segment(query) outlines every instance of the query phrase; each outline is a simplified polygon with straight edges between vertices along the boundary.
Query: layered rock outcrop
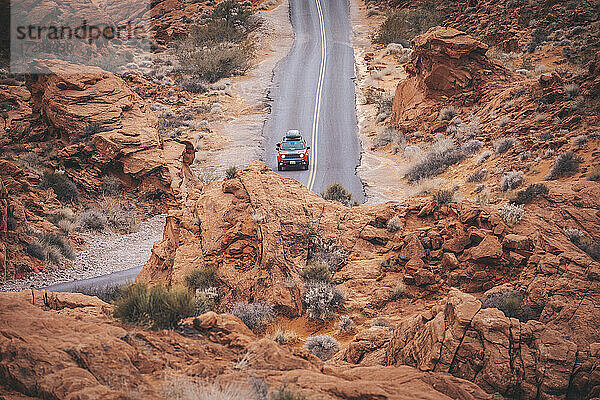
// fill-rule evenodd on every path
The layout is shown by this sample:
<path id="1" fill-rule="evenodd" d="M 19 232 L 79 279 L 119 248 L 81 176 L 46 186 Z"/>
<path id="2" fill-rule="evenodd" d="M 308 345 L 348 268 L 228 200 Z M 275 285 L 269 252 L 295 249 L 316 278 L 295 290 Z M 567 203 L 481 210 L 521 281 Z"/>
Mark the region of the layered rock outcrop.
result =
<path id="1" fill-rule="evenodd" d="M 567 398 L 571 396 L 588 396 L 595 391 L 596 345 L 600 340 L 598 328 L 600 296 L 599 263 L 569 240 L 564 229 L 574 226 L 597 238 L 600 189 L 594 182 L 548 183 L 549 194 L 526 206 L 526 216 L 514 227 L 507 226 L 496 210 L 466 201 L 444 205 L 425 199 L 416 202 L 350 207 L 324 200 L 297 183 L 268 170 L 264 163 L 254 163 L 231 179 L 196 188 L 182 209 L 170 212 L 163 241 L 155 245 L 152 257 L 139 276 L 138 281 L 180 283 L 193 268 L 218 267 L 222 310 L 229 310 L 234 301 L 269 301 L 290 318 L 303 314 L 304 283 L 300 273 L 314 255 L 316 244 L 327 243 L 327 252 L 336 256 L 333 281 L 347 298 L 342 312 L 359 321 L 382 316 L 394 321 L 391 327 L 363 329 L 334 360 L 365 366 L 409 364 L 426 371 L 444 371 L 475 382 L 490 393 L 527 398 Z M 494 308 L 482 310 L 480 299 L 451 289 L 450 299 L 423 313 L 413 311 L 444 298 L 451 286 L 482 297 L 484 292 L 518 292 L 531 311 L 519 321 Z M 401 218 L 403 228 L 393 233 L 385 227 L 392 215 Z M 407 286 L 402 299 L 393 296 L 400 282 Z"/>
<path id="2" fill-rule="evenodd" d="M 145 102 L 120 78 L 101 69 L 87 68 L 86 73 L 74 75 L 67 73 L 71 66 L 60 61 L 46 60 L 38 65 L 31 65 L 39 70 L 40 75 L 32 76 L 28 84 L 32 94 L 32 102 L 34 109 L 44 116 L 50 124 L 50 131 L 67 144 L 59 153 L 63 165 L 77 171 L 74 175 L 78 184 L 90 191 L 94 190 L 99 175 L 108 172 L 120 173 L 134 185 L 142 184 L 156 188 L 180 198 L 187 182 L 193 178 L 188 166 L 194 159 L 193 145 L 189 142 L 173 140 L 163 140 L 158 133 L 158 118 Z M 83 173 L 82 166 L 91 166 L 94 170 Z"/>
<path id="3" fill-rule="evenodd" d="M 393 119 L 395 124 L 401 125 L 427 113 L 432 106 L 450 98 L 464 106 L 471 106 L 480 100 L 486 86 L 493 82 L 505 79 L 513 75 L 509 71 L 487 58 L 485 54 L 488 48 L 485 44 L 462 32 L 452 28 L 434 27 L 424 34 L 416 37 L 414 41 L 414 49 L 410 62 L 405 66 L 409 77 L 399 83 L 396 89 L 393 105 Z"/>
<path id="4" fill-rule="evenodd" d="M 559 332 L 538 321 L 532 320 L 525 322 L 506 317 L 503 312 L 495 308 L 482 309 L 482 303 L 474 297 L 451 289 L 446 304 L 435 307 L 427 313 L 414 316 L 397 326 L 387 348 L 386 365 L 412 365 L 423 371 L 436 371 L 450 373 L 455 376 L 472 381 L 488 392 L 499 393 L 508 398 L 547 399 L 590 398 L 600 390 L 600 343 L 596 342 L 578 346 Z"/>
<path id="5" fill-rule="evenodd" d="M 283 385 L 310 398 L 331 399 L 381 398 L 390 399 L 450 399 L 473 400 L 493 399 L 489 395 L 472 383 L 449 376 L 430 372 L 422 372 L 410 367 L 366 367 L 325 365 L 306 351 L 281 346 L 267 339 L 259 339 L 237 318 L 227 314 L 208 313 L 184 323 L 184 333 L 144 331 L 116 324 L 108 315 L 111 307 L 97 299 L 79 295 L 28 291 L 15 294 L 0 293 L 0 395 L 4 398 L 87 398 L 124 399 L 144 397 L 156 399 L 171 398 L 178 393 L 196 393 L 211 384 L 243 389 L 251 394 L 250 380 L 263 380 L 273 393 Z M 242 398 L 254 398 L 254 394 Z"/>

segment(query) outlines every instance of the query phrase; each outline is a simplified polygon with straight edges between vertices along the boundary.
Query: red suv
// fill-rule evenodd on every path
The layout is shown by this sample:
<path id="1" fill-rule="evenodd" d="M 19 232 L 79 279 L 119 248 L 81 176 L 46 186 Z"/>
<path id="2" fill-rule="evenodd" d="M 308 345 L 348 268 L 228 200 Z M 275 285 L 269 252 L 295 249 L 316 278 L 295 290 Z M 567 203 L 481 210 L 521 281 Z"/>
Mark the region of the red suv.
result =
<path id="1" fill-rule="evenodd" d="M 309 166 L 309 151 L 310 147 L 306 145 L 305 141 L 298 130 L 290 130 L 282 140 L 283 141 L 275 145 L 278 151 L 277 158 L 279 171 L 283 170 L 286 167 L 298 167 L 301 169 L 308 170 Z"/>

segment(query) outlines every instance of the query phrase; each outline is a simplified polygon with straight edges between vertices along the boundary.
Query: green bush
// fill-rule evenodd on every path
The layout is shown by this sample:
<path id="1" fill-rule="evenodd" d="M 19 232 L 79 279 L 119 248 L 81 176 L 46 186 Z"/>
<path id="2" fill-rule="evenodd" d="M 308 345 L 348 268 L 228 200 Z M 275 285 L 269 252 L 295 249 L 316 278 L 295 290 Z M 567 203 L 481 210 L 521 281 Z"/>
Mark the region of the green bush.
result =
<path id="1" fill-rule="evenodd" d="M 548 187 L 540 182 L 535 184 L 531 184 L 525 189 L 518 191 L 515 196 L 510 202 L 514 204 L 528 204 L 535 200 L 537 197 L 542 196 L 548 195 L 549 191 Z"/>
<path id="2" fill-rule="evenodd" d="M 435 193 L 434 198 L 434 199 L 438 205 L 440 205 L 447 204 L 452 202 L 454 197 L 454 191 L 450 189 L 440 189 Z"/>
<path id="3" fill-rule="evenodd" d="M 44 189 L 52 188 L 59 201 L 64 202 L 77 202 L 78 200 L 79 192 L 75 183 L 68 178 L 64 173 L 46 171 L 43 174 L 41 182 L 41 187 Z"/>
<path id="4" fill-rule="evenodd" d="M 490 295 L 483 301 L 482 308 L 496 308 L 502 311 L 508 318 L 516 318 L 523 322 L 530 320 L 538 320 L 540 313 L 536 308 L 531 306 L 524 301 L 523 293 L 516 291 L 508 290 L 504 291 L 496 292 Z"/>
<path id="5" fill-rule="evenodd" d="M 414 164 L 410 166 L 406 174 L 407 179 L 412 183 L 419 181 L 419 180 L 436 176 L 444 172 L 448 167 L 461 161 L 464 156 L 456 147 L 450 139 L 436 142 L 428 152 L 424 156 L 424 157 Z"/>
<path id="6" fill-rule="evenodd" d="M 301 275 L 305 280 L 310 281 L 326 282 L 327 283 L 331 282 L 332 276 L 328 266 L 322 263 L 318 262 L 311 262 L 301 271 Z"/>
<path id="7" fill-rule="evenodd" d="M 353 196 L 341 183 L 335 182 L 327 187 L 325 191 L 320 194 L 324 199 L 333 201 L 337 201 L 347 206 L 356 205 L 357 201 L 353 201 Z"/>
<path id="8" fill-rule="evenodd" d="M 188 289 L 183 287 L 175 287 L 167 288 L 162 285 L 157 285 L 149 288 L 145 283 L 135 283 L 123 289 L 121 295 L 114 303 L 114 316 L 119 319 L 124 323 L 138 325 L 154 329 L 167 329 L 175 327 L 180 319 L 195 315 L 195 310 L 194 297 Z"/>
<path id="9" fill-rule="evenodd" d="M 211 46 L 203 47 L 192 47 L 180 48 L 177 54 L 184 69 L 201 79 L 205 80 L 210 83 L 214 83 L 220 79 L 236 75 L 243 75 L 251 66 L 251 60 L 254 54 L 255 46 L 250 41 L 246 41 L 239 43 L 219 43 Z"/>
<path id="10" fill-rule="evenodd" d="M 226 169 L 225 174 L 226 179 L 234 179 L 238 170 L 236 166 L 231 166 Z"/>
<path id="11" fill-rule="evenodd" d="M 194 290 L 201 289 L 205 289 L 218 286 L 218 267 L 210 265 L 203 268 L 195 268 L 191 271 L 185 276 L 185 282 L 188 287 Z"/>
<path id="12" fill-rule="evenodd" d="M 552 180 L 556 179 L 560 177 L 574 175 L 579 169 L 579 164 L 583 162 L 583 159 L 575 153 L 571 151 L 564 153 L 559 155 L 556 159 L 549 173 L 546 178 L 546 180 Z"/>
<path id="13" fill-rule="evenodd" d="M 85 231 L 95 231 L 100 232 L 105 230 L 107 226 L 108 222 L 106 217 L 100 210 L 96 209 L 89 209 L 80 213 L 77 217 L 77 221 L 79 229 Z"/>
<path id="14" fill-rule="evenodd" d="M 48 263 L 57 265 L 66 259 L 71 260 L 75 259 L 75 254 L 67 238 L 53 233 L 41 233 L 34 240 L 27 244 L 25 250 L 28 255 Z"/>
<path id="15" fill-rule="evenodd" d="M 375 43 L 383 44 L 396 43 L 400 43 L 407 46 L 412 40 L 416 36 L 426 31 L 433 26 L 440 25 L 442 21 L 441 15 L 435 9 L 434 3 L 428 3 L 419 8 L 394 10 L 387 15 L 386 19 L 377 30 L 372 40 Z"/>

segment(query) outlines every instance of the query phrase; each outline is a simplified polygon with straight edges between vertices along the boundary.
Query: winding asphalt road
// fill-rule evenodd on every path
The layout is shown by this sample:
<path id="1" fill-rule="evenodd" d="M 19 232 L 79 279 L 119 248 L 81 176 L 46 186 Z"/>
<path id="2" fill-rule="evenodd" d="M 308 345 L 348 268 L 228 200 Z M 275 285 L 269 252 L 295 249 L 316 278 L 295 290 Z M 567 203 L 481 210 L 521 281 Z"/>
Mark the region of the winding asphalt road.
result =
<path id="1" fill-rule="evenodd" d="M 265 140 L 267 163 L 271 169 L 277 170 L 275 145 L 289 129 L 299 129 L 311 147 L 310 166 L 309 171 L 281 171 L 282 175 L 298 180 L 317 193 L 324 191 L 329 184 L 336 182 L 342 183 L 359 203 L 364 200 L 363 186 L 355 172 L 360 160 L 360 146 L 355 105 L 355 86 L 353 81 L 355 74 L 353 49 L 350 41 L 352 33 L 349 12 L 349 0 L 290 0 L 290 17 L 295 35 L 294 43 L 290 52 L 278 65 L 274 72 L 274 83 L 270 95 L 273 102 L 271 113 L 265 124 Z M 56 291 L 75 291 L 113 286 L 134 280 L 140 268 L 134 268 L 129 270 L 84 280 L 63 283 L 51 286 L 45 289 Z"/>
<path id="2" fill-rule="evenodd" d="M 309 171 L 282 171 L 281 175 L 298 180 L 317 193 L 323 192 L 330 183 L 339 182 L 351 192 L 356 200 L 362 202 L 364 198 L 363 186 L 355 171 L 360 161 L 360 146 L 355 105 L 355 75 L 354 56 L 351 41 L 352 32 L 348 0 L 290 0 L 290 16 L 295 35 L 294 42 L 289 54 L 279 63 L 274 72 L 274 83 L 270 96 L 273 100 L 271 114 L 265 125 L 266 163 L 272 169 L 277 170 L 276 151 L 275 146 L 289 129 L 299 129 L 311 148 Z"/>

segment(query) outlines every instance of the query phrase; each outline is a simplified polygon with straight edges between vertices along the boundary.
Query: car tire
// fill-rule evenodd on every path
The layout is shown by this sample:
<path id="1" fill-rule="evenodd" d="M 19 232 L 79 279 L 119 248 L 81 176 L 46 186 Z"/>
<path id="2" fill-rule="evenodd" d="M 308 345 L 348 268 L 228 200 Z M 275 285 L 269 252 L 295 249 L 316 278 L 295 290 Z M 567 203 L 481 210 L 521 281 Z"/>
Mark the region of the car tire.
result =
<path id="1" fill-rule="evenodd" d="M 278 171 L 282 171 L 282 165 L 278 164 Z"/>

